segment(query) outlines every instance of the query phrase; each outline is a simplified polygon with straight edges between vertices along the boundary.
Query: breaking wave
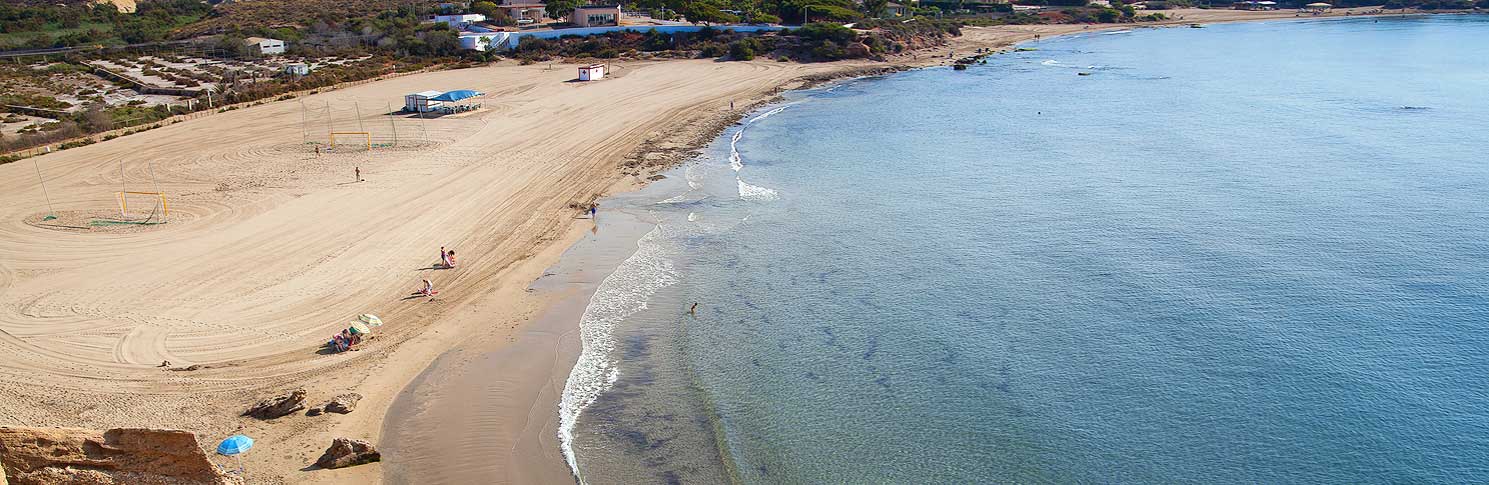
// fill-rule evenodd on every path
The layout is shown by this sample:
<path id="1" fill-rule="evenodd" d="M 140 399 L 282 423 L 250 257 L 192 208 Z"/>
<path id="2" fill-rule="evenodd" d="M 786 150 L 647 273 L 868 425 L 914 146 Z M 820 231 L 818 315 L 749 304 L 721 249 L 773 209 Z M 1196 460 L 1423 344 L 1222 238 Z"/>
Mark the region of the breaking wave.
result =
<path id="1" fill-rule="evenodd" d="M 560 420 L 558 434 L 563 455 L 571 470 L 580 483 L 585 483 L 580 473 L 573 447 L 573 431 L 580 413 L 615 382 L 619 375 L 619 369 L 609 357 L 615 348 L 614 327 L 629 316 L 646 309 L 648 298 L 659 290 L 676 282 L 677 276 L 673 268 L 673 262 L 664 256 L 663 241 L 663 226 L 658 225 L 639 240 L 637 251 L 601 282 L 585 310 L 580 322 L 581 353 L 565 384 L 559 407 Z"/>
<path id="2" fill-rule="evenodd" d="M 775 190 L 750 184 L 742 180 L 739 174 L 743 167 L 742 159 L 736 145 L 743 137 L 749 126 L 772 115 L 779 113 L 786 109 L 786 105 L 765 112 L 750 119 L 737 131 L 733 134 L 730 141 L 729 164 L 731 168 L 736 174 L 739 192 L 739 196 L 742 200 L 759 201 L 766 201 L 778 199 L 778 194 Z"/>

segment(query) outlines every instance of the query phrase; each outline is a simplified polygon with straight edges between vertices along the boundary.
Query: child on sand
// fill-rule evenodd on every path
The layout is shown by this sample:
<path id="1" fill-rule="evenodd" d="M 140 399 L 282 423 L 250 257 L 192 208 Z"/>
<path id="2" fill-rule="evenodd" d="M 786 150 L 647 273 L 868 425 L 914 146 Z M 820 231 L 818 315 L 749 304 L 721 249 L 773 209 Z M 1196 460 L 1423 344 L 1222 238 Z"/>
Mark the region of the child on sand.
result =
<path id="1" fill-rule="evenodd" d="M 455 252 L 451 249 L 445 253 L 445 259 L 444 261 L 446 268 L 454 268 L 456 263 Z"/>
<path id="2" fill-rule="evenodd" d="M 450 255 L 443 246 L 440 249 L 440 265 L 445 268 L 451 267 Z"/>
<path id="3" fill-rule="evenodd" d="M 437 294 L 431 281 L 427 279 L 422 279 L 423 285 L 421 289 L 416 292 L 416 294 L 426 296 L 432 297 Z"/>

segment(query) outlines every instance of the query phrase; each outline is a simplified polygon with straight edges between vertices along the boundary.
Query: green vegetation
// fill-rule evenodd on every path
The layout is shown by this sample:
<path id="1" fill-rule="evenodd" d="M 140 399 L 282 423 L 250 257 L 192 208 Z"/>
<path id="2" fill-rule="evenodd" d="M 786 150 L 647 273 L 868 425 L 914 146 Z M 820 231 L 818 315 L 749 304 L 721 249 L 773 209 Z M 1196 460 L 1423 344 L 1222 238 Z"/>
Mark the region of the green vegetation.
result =
<path id="1" fill-rule="evenodd" d="M 212 8 L 208 3 L 193 0 L 149 0 L 138 2 L 136 13 L 121 13 L 111 4 L 87 5 L 15 5 L 10 3 L 0 4 L 0 49 L 69 47 L 83 45 L 111 45 L 148 42 L 163 40 L 173 29 L 194 23 L 206 17 Z"/>

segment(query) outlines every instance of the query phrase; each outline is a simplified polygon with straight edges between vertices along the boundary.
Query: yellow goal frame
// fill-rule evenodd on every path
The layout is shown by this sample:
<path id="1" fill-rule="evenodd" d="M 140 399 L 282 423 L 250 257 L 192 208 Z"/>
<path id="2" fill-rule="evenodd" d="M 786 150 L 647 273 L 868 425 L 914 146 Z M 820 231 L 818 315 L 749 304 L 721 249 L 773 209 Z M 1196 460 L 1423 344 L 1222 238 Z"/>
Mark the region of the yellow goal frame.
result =
<path id="1" fill-rule="evenodd" d="M 329 135 L 330 146 L 333 148 L 337 145 L 336 140 L 336 135 L 359 135 L 365 138 L 366 146 L 369 151 L 372 149 L 372 144 L 370 132 L 330 132 Z"/>
<path id="2" fill-rule="evenodd" d="M 127 195 L 150 195 L 158 197 L 162 211 L 162 217 L 169 217 L 169 211 L 166 194 L 162 192 L 123 191 L 116 192 L 121 212 L 121 219 L 127 216 Z"/>

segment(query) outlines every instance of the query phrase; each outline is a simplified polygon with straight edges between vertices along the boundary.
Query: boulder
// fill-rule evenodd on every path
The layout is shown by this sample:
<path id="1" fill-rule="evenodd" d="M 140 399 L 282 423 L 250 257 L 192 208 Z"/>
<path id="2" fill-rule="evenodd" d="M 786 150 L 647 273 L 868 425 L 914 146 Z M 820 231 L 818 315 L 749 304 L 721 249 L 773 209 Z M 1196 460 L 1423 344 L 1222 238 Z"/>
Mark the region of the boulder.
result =
<path id="1" fill-rule="evenodd" d="M 315 464 L 322 468 L 331 469 L 340 468 L 375 462 L 379 462 L 381 458 L 380 454 L 373 445 L 365 441 L 342 438 L 336 438 L 331 445 L 322 456 L 318 458 Z"/>
<path id="2" fill-rule="evenodd" d="M 860 42 L 858 43 L 849 44 L 845 49 L 845 57 L 850 58 L 865 58 L 869 57 L 872 51 L 871 51 L 870 47 Z"/>
<path id="3" fill-rule="evenodd" d="M 323 409 L 319 406 L 313 407 L 306 411 L 306 416 L 318 416 L 323 414 Z"/>
<path id="4" fill-rule="evenodd" d="M 174 430 L 122 428 L 104 431 L 83 429 L 59 428 L 0 427 L 0 464 L 10 485 L 54 484 L 62 483 L 111 485 L 116 484 L 223 484 L 229 482 L 210 461 L 192 432 Z"/>
<path id="5" fill-rule="evenodd" d="M 363 396 L 357 393 L 349 393 L 336 396 L 323 406 L 325 412 L 329 412 L 343 414 L 347 414 L 353 411 L 357 403 Z"/>
<path id="6" fill-rule="evenodd" d="M 304 388 L 291 391 L 287 393 L 260 401 L 242 414 L 246 416 L 250 416 L 260 419 L 274 419 L 305 409 L 304 402 L 307 393 Z"/>

